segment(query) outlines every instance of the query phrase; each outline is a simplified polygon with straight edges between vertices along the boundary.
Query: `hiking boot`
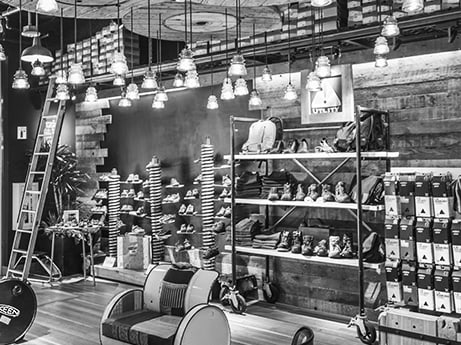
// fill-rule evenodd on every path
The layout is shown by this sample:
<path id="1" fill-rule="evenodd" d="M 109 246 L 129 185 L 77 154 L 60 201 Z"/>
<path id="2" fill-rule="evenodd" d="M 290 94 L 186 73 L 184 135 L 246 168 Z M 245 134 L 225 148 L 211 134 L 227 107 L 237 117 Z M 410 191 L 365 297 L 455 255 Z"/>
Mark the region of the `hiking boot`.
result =
<path id="1" fill-rule="evenodd" d="M 335 189 L 335 197 L 336 201 L 342 203 L 346 203 L 351 202 L 351 198 L 350 197 L 346 192 L 346 186 L 344 182 L 343 181 L 339 181 L 336 186 Z"/>
<path id="2" fill-rule="evenodd" d="M 290 231 L 284 230 L 281 235 L 280 243 L 277 246 L 277 251 L 282 252 L 287 252 L 290 250 L 292 243 L 292 234 Z"/>
<path id="3" fill-rule="evenodd" d="M 217 256 L 220 253 L 218 248 L 216 247 L 213 247 L 206 249 L 203 255 L 203 259 L 209 260 L 210 259 Z"/>
<path id="4" fill-rule="evenodd" d="M 318 199 L 319 195 L 318 191 L 317 193 L 318 185 L 316 184 L 312 184 L 310 185 L 309 185 L 306 197 L 305 197 L 304 201 L 309 202 L 314 202 Z"/>
<path id="5" fill-rule="evenodd" d="M 296 201 L 303 201 L 306 196 L 305 192 L 304 194 L 303 186 L 300 184 L 298 184 L 297 189 L 296 195 L 295 198 Z"/>
<path id="6" fill-rule="evenodd" d="M 284 201 L 290 201 L 292 200 L 291 185 L 288 183 L 287 182 L 284 186 L 283 193 L 281 197 L 281 200 Z"/>
<path id="7" fill-rule="evenodd" d="M 224 217 L 224 216 L 226 209 L 225 207 L 221 207 L 221 209 L 216 213 L 216 217 Z"/>
<path id="8" fill-rule="evenodd" d="M 307 256 L 312 256 L 313 254 L 313 240 L 314 242 L 313 236 L 309 235 L 304 235 L 303 238 L 303 243 L 301 249 L 301 254 Z"/>
<path id="9" fill-rule="evenodd" d="M 214 222 L 213 229 L 212 227 L 213 232 L 218 233 L 222 233 L 226 231 L 226 227 L 224 222 L 223 221 L 219 221 L 215 223 Z"/>
<path id="10" fill-rule="evenodd" d="M 186 215 L 194 215 L 195 211 L 194 209 L 194 205 L 190 204 L 187 207 L 186 211 L 185 212 Z"/>
<path id="11" fill-rule="evenodd" d="M 306 153 L 310 152 L 308 150 L 308 144 L 306 139 L 302 139 L 301 142 L 301 143 L 297 151 L 297 153 Z"/>
<path id="12" fill-rule="evenodd" d="M 315 248 L 314 247 L 313 254 L 315 255 L 324 257 L 328 256 L 327 242 L 328 241 L 324 239 L 320 241 L 319 242 Z"/>
<path id="13" fill-rule="evenodd" d="M 227 197 L 228 195 L 228 193 L 226 188 L 224 188 L 219 196 L 220 199 L 223 199 Z"/>
<path id="14" fill-rule="evenodd" d="M 353 258 L 354 256 L 352 245 L 352 236 L 351 236 L 348 234 L 344 234 L 343 237 L 343 243 L 344 247 L 340 254 L 342 258 Z"/>
<path id="15" fill-rule="evenodd" d="M 293 139 L 289 141 L 288 146 L 287 148 L 283 150 L 283 153 L 296 153 L 298 149 L 299 145 L 299 143 L 297 139 Z"/>
<path id="16" fill-rule="evenodd" d="M 302 233 L 299 231 L 295 230 L 294 232 L 293 230 L 293 245 L 290 252 L 298 254 L 301 253 L 301 249 L 303 241 Z"/>
<path id="17" fill-rule="evenodd" d="M 186 232 L 187 230 L 187 226 L 184 222 L 183 224 L 181 224 L 179 231 L 180 232 Z"/>
<path id="18" fill-rule="evenodd" d="M 331 185 L 327 184 L 323 184 L 322 187 L 322 193 L 321 197 L 316 201 L 319 202 L 331 202 L 335 201 L 335 198 L 332 192 L 331 191 Z"/>
<path id="19" fill-rule="evenodd" d="M 268 197 L 268 200 L 275 201 L 275 200 L 279 200 L 279 198 L 278 189 L 275 187 L 271 187 Z"/>
<path id="20" fill-rule="evenodd" d="M 338 258 L 342 257 L 340 255 L 342 251 L 340 236 L 330 236 L 329 241 L 329 252 L 328 256 L 331 258 Z"/>
<path id="21" fill-rule="evenodd" d="M 192 224 L 188 224 L 186 228 L 186 232 L 191 233 L 193 233 L 195 229 L 194 225 Z"/>

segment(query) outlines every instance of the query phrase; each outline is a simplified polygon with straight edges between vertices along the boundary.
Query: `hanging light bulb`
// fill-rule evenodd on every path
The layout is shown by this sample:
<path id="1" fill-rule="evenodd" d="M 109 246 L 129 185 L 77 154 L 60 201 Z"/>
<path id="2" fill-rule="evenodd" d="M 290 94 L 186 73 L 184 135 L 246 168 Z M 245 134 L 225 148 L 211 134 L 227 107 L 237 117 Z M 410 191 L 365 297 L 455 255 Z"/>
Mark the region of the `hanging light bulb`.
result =
<path id="1" fill-rule="evenodd" d="M 179 88 L 177 87 L 183 87 L 184 85 L 184 77 L 180 72 L 176 73 L 175 78 L 174 76 L 173 87 Z"/>
<path id="2" fill-rule="evenodd" d="M 124 75 L 128 72 L 128 68 L 125 55 L 118 51 L 116 52 L 115 52 L 112 58 L 112 62 L 111 64 L 110 71 L 112 74 L 119 75 Z"/>
<path id="3" fill-rule="evenodd" d="M 125 79 L 123 75 L 116 75 L 113 81 L 113 85 L 116 86 L 124 86 L 125 84 Z"/>
<path id="4" fill-rule="evenodd" d="M 70 98 L 68 86 L 65 84 L 58 84 L 56 90 L 56 99 L 60 100 L 61 101 L 69 100 Z"/>
<path id="5" fill-rule="evenodd" d="M 382 36 L 389 38 L 395 37 L 399 35 L 400 31 L 397 20 L 394 16 L 387 16 L 384 21 L 383 23 L 383 27 L 381 33 Z"/>
<path id="6" fill-rule="evenodd" d="M 30 87 L 30 85 L 28 81 L 28 77 L 26 72 L 20 68 L 15 72 L 12 86 L 13 89 L 29 89 Z"/>
<path id="7" fill-rule="evenodd" d="M 240 54 L 235 54 L 231 61 L 231 64 L 229 68 L 229 73 L 228 71 L 229 76 L 243 76 L 247 75 L 247 71 L 244 57 Z"/>
<path id="8" fill-rule="evenodd" d="M 157 84 L 155 72 L 150 69 L 149 69 L 145 72 L 143 81 L 142 83 L 141 88 L 146 89 L 156 89 L 158 88 L 158 84 Z"/>
<path id="9" fill-rule="evenodd" d="M 4 50 L 3 45 L 0 44 L 0 61 L 5 61 L 6 59 L 6 55 Z"/>
<path id="10" fill-rule="evenodd" d="M 139 96 L 139 92 L 138 87 L 135 83 L 131 83 L 127 86 L 126 97 L 131 100 L 136 100 L 140 98 Z"/>
<path id="11" fill-rule="evenodd" d="M 131 100 L 126 97 L 126 92 L 124 91 L 122 91 L 121 97 L 119 102 L 118 105 L 120 107 L 131 107 L 132 103 Z"/>
<path id="12" fill-rule="evenodd" d="M 28 47 L 22 52 L 21 56 L 21 60 L 32 63 L 37 60 L 43 63 L 51 63 L 54 59 L 50 51 L 41 45 L 41 41 L 40 37 L 34 37 L 32 46 Z"/>
<path id="13" fill-rule="evenodd" d="M 167 102 L 168 100 L 168 96 L 166 92 L 165 93 L 165 88 L 162 86 L 161 86 L 156 94 L 154 98 L 159 101 L 163 102 Z"/>
<path id="14" fill-rule="evenodd" d="M 200 83 L 198 74 L 196 70 L 195 69 L 193 70 L 189 70 L 186 74 L 186 76 L 184 84 L 187 88 L 196 88 L 200 87 Z"/>
<path id="15" fill-rule="evenodd" d="M 91 86 L 89 86 L 86 91 L 85 98 L 85 102 L 96 102 L 98 99 L 97 91 L 95 87 Z"/>
<path id="16" fill-rule="evenodd" d="M 180 72 L 187 72 L 191 70 L 195 70 L 197 68 L 196 67 L 193 56 L 194 56 L 193 51 L 188 47 L 183 48 L 183 49 L 179 55 L 179 59 L 177 65 L 177 70 Z"/>
<path id="17" fill-rule="evenodd" d="M 207 105 L 207 109 L 214 110 L 218 109 L 219 107 L 219 106 L 216 95 L 215 97 L 213 94 L 208 97 Z"/>
<path id="18" fill-rule="evenodd" d="M 36 76 L 44 76 L 46 73 L 42 63 L 38 60 L 36 60 L 36 61 L 32 63 L 32 66 L 31 75 Z"/>
<path id="19" fill-rule="evenodd" d="M 332 4 L 333 1 L 331 0 L 312 0 L 311 3 L 312 6 L 315 7 L 325 7 L 331 4 Z"/>
<path id="20" fill-rule="evenodd" d="M 271 81 L 272 79 L 271 71 L 268 65 L 267 67 L 267 64 L 263 70 L 262 77 L 262 81 L 267 82 Z"/>
<path id="21" fill-rule="evenodd" d="M 56 12 L 58 9 L 58 5 L 56 1 L 54 0 L 38 0 L 36 6 L 36 10 L 42 12 Z"/>
<path id="22" fill-rule="evenodd" d="M 285 89 L 284 99 L 290 101 L 296 100 L 298 96 L 295 88 L 290 82 Z"/>
<path id="23" fill-rule="evenodd" d="M 382 55 L 376 55 L 375 58 L 375 67 L 380 68 L 387 67 L 388 65 L 387 59 L 386 56 Z"/>
<path id="24" fill-rule="evenodd" d="M 423 10 L 424 6 L 424 0 L 404 0 L 402 6 L 402 10 L 405 12 L 415 12 Z"/>
<path id="25" fill-rule="evenodd" d="M 248 95 L 249 92 L 248 89 L 247 85 L 246 80 L 241 77 L 240 77 L 236 80 L 235 85 L 234 92 L 235 96 L 241 96 Z"/>
<path id="26" fill-rule="evenodd" d="M 152 104 L 152 108 L 157 109 L 164 109 L 165 107 L 165 106 L 164 102 L 157 100 L 156 101 L 154 97 L 154 100 Z"/>
<path id="27" fill-rule="evenodd" d="M 85 79 L 82 68 L 82 65 L 79 63 L 74 62 L 71 66 L 69 70 L 68 77 L 68 83 L 73 85 L 77 85 L 85 83 Z"/>
<path id="28" fill-rule="evenodd" d="M 259 94 L 257 90 L 252 90 L 252 91 L 250 94 L 249 105 L 252 106 L 260 106 L 262 105 L 262 101 Z"/>
<path id="29" fill-rule="evenodd" d="M 374 55 L 385 55 L 389 53 L 390 51 L 386 37 L 380 36 L 376 38 L 374 50 Z"/>
<path id="30" fill-rule="evenodd" d="M 330 62 L 328 57 L 324 55 L 320 55 L 322 56 L 319 56 L 316 62 L 315 72 L 318 77 L 321 78 L 330 77 L 331 75 L 331 69 Z"/>
<path id="31" fill-rule="evenodd" d="M 65 70 L 58 70 L 55 75 L 56 76 L 55 83 L 58 84 L 66 84 L 67 82 L 67 74 Z"/>
<path id="32" fill-rule="evenodd" d="M 315 72 L 310 72 L 307 78 L 306 89 L 311 92 L 315 92 L 323 90 L 322 89 L 321 84 L 321 80 L 317 75 Z"/>
<path id="33" fill-rule="evenodd" d="M 235 98 L 235 96 L 231 79 L 227 77 L 226 77 L 223 82 L 221 93 L 221 97 L 220 95 L 221 100 L 231 100 Z"/>

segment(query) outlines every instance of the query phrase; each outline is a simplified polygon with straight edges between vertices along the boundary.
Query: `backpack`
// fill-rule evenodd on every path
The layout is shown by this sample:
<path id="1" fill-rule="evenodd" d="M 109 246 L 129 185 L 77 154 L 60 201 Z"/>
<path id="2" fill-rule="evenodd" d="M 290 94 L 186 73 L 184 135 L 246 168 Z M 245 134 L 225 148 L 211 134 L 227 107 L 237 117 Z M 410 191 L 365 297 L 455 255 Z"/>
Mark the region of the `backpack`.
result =
<path id="1" fill-rule="evenodd" d="M 384 182 L 382 177 L 373 175 L 362 179 L 362 204 L 371 205 L 383 204 L 384 194 Z M 357 202 L 358 195 L 357 194 L 357 185 L 356 176 L 354 176 L 351 186 L 353 186 L 350 195 L 351 199 L 355 202 Z"/>
<path id="2" fill-rule="evenodd" d="M 369 236 L 362 241 L 362 254 L 363 262 L 374 263 L 379 263 L 384 261 L 385 256 L 385 252 L 379 235 L 375 232 L 371 232 Z"/>
<path id="3" fill-rule="evenodd" d="M 243 144 L 242 148 L 242 152 L 247 154 L 256 153 L 266 152 L 270 150 L 275 146 L 276 140 L 282 140 L 283 134 L 283 124 L 281 119 L 277 117 L 272 117 L 267 120 L 263 120 L 257 121 L 251 124 L 249 131 L 248 140 Z"/>
<path id="4" fill-rule="evenodd" d="M 361 150 L 366 151 L 370 150 L 375 151 L 386 150 L 387 135 L 385 119 L 383 114 L 365 113 L 361 118 Z M 355 121 L 345 123 L 337 132 L 333 143 L 335 148 L 339 151 L 343 152 L 357 149 L 356 148 L 356 125 Z"/>

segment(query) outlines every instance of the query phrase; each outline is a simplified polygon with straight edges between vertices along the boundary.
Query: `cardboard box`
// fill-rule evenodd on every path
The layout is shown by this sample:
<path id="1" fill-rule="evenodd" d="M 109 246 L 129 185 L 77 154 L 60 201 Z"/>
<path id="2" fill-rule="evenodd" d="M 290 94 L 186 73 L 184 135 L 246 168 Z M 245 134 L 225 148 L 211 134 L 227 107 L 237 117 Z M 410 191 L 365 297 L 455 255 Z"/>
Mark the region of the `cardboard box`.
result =
<path id="1" fill-rule="evenodd" d="M 386 195 L 384 196 L 385 208 L 385 212 L 386 216 L 392 217 L 401 215 L 400 214 L 401 209 L 400 202 L 400 197 L 395 195 Z"/>
<path id="2" fill-rule="evenodd" d="M 437 198 L 442 197 L 448 197 L 452 196 L 451 194 L 451 190 L 450 186 L 452 178 L 451 179 L 451 174 L 446 173 L 448 174 L 434 175 L 432 178 L 432 196 Z"/>
<path id="3" fill-rule="evenodd" d="M 435 218 L 433 224 L 433 242 L 436 243 L 446 244 L 450 243 L 451 233 L 451 220 L 449 219 L 445 219 Z"/>
<path id="4" fill-rule="evenodd" d="M 416 221 L 415 217 L 405 217 L 401 219 L 400 224 L 400 239 L 410 240 L 414 240 L 416 239 L 415 234 L 415 227 Z"/>
<path id="5" fill-rule="evenodd" d="M 415 188 L 415 175 L 411 174 L 401 174 L 399 177 L 399 195 L 402 196 L 408 197 L 410 196 L 414 196 Z"/>
<path id="6" fill-rule="evenodd" d="M 432 242 L 432 219 L 430 218 L 417 218 L 415 227 L 416 233 L 416 241 L 419 242 L 424 242 L 428 243 Z"/>
<path id="7" fill-rule="evenodd" d="M 389 261 L 389 260 L 385 262 L 386 280 L 387 281 L 391 281 L 398 282 L 402 280 L 401 262 L 399 261 Z"/>
<path id="8" fill-rule="evenodd" d="M 419 263 L 426 264 L 431 264 L 434 262 L 433 253 L 433 247 L 432 243 L 421 242 L 417 242 L 416 244 L 417 252 L 417 260 Z"/>
<path id="9" fill-rule="evenodd" d="M 385 240 L 386 254 L 386 258 L 390 259 L 391 260 L 399 260 L 400 258 L 400 240 L 398 239 L 390 239 L 386 238 Z"/>
<path id="10" fill-rule="evenodd" d="M 413 240 L 402 240 L 401 238 L 400 243 L 400 259 L 404 261 L 416 261 L 416 242 Z"/>
<path id="11" fill-rule="evenodd" d="M 434 215 L 433 206 L 433 202 L 432 197 L 420 196 L 415 196 L 415 213 L 417 217 L 431 217 Z"/>
<path id="12" fill-rule="evenodd" d="M 415 176 L 415 196 L 428 197 L 432 196 L 431 191 L 431 174 L 419 174 L 418 172 Z"/>
<path id="13" fill-rule="evenodd" d="M 400 282 L 388 282 L 390 281 L 386 282 L 386 289 L 389 303 L 390 302 L 398 303 L 403 301 L 403 296 L 402 283 Z"/>
<path id="14" fill-rule="evenodd" d="M 453 294 L 449 291 L 445 292 L 446 291 L 435 291 L 435 310 L 439 312 L 448 313 L 452 313 L 454 310 Z"/>
<path id="15" fill-rule="evenodd" d="M 390 196 L 397 196 L 398 194 L 398 183 L 397 176 L 394 174 L 390 173 L 386 173 L 383 179 L 385 194 L 385 195 Z"/>
<path id="16" fill-rule="evenodd" d="M 403 294 L 403 300 L 405 304 L 405 305 L 412 306 L 418 306 L 418 288 L 415 286 L 410 286 L 404 285 L 402 286 Z"/>
<path id="17" fill-rule="evenodd" d="M 410 216 L 414 216 L 416 215 L 415 208 L 415 200 L 413 195 L 409 196 L 401 196 L 399 197 L 400 209 L 400 215 L 404 217 Z"/>
<path id="18" fill-rule="evenodd" d="M 438 218 L 452 218 L 454 215 L 454 198 L 452 197 L 433 197 L 434 216 Z"/>
<path id="19" fill-rule="evenodd" d="M 150 236 L 140 236 L 136 234 L 127 233 L 123 236 L 117 236 L 117 267 L 136 270 L 146 270 L 151 261 L 151 245 Z"/>
<path id="20" fill-rule="evenodd" d="M 385 228 L 385 238 L 395 239 L 399 239 L 399 234 L 400 230 L 399 226 L 400 224 L 400 220 L 401 219 L 397 218 L 386 217 L 384 226 Z"/>
<path id="21" fill-rule="evenodd" d="M 418 288 L 418 301 L 419 307 L 420 309 L 431 310 L 435 310 L 435 303 L 434 290 L 433 290 Z"/>

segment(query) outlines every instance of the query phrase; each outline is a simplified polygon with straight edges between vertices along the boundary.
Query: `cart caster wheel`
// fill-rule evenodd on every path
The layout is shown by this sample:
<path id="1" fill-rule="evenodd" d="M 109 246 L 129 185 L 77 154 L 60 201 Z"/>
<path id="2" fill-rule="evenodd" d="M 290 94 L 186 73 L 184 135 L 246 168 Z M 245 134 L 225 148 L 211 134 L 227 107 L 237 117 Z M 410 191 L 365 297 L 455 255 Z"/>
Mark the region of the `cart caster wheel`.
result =
<path id="1" fill-rule="evenodd" d="M 370 345 L 375 343 L 377 336 L 376 330 L 374 326 L 369 322 L 368 321 L 364 321 L 364 325 L 366 332 L 366 334 L 362 334 L 359 327 L 357 327 L 357 334 L 362 343 Z"/>
<path id="2" fill-rule="evenodd" d="M 247 307 L 246 301 L 245 300 L 241 295 L 237 294 L 234 297 L 236 301 L 234 302 L 233 298 L 231 296 L 230 302 L 231 308 L 233 312 L 238 314 L 242 314 L 246 311 Z M 237 305 L 234 304 L 236 303 Z"/>
<path id="3" fill-rule="evenodd" d="M 313 345 L 314 334 L 312 330 L 310 328 L 306 327 L 301 327 L 295 334 L 291 343 L 291 345 Z"/>
<path id="4" fill-rule="evenodd" d="M 229 293 L 230 290 L 228 286 L 223 286 L 220 290 L 219 295 L 219 299 L 222 305 L 224 306 L 228 306 L 230 303 L 229 304 L 229 300 L 227 297 Z"/>
<path id="5" fill-rule="evenodd" d="M 263 295 L 265 300 L 269 303 L 276 303 L 279 298 L 280 294 L 280 291 L 276 284 L 270 282 L 266 282 L 263 286 Z"/>

